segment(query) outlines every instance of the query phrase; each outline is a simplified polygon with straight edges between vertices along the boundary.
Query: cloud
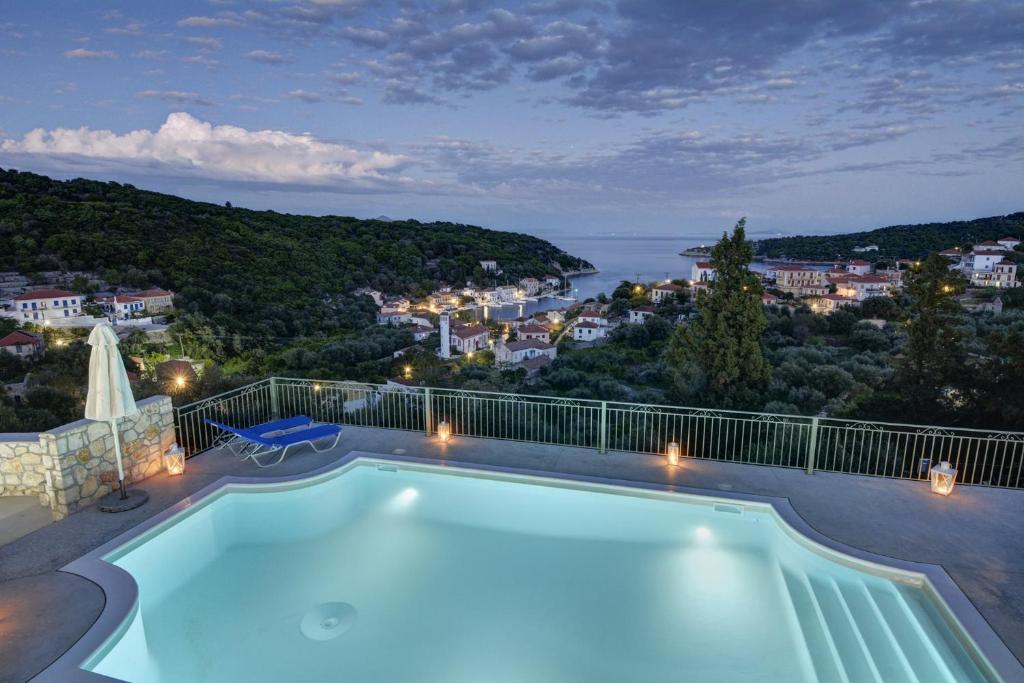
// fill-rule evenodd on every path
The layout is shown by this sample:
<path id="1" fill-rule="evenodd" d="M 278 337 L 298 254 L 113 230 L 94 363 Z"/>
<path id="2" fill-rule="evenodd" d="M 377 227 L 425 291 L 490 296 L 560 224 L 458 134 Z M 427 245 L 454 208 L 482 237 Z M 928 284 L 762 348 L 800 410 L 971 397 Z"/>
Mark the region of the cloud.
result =
<path id="1" fill-rule="evenodd" d="M 435 96 L 420 90 L 413 85 L 397 80 L 391 80 L 386 85 L 383 100 L 385 103 L 402 105 L 409 104 L 433 104 L 437 105 L 444 104 L 444 101 Z"/>
<path id="2" fill-rule="evenodd" d="M 253 50 L 244 55 L 247 59 L 258 62 L 277 65 L 279 64 L 283 64 L 289 61 L 285 56 L 275 52 L 264 50 Z"/>
<path id="3" fill-rule="evenodd" d="M 0 151 L 8 155 L 22 155 L 77 164 L 92 162 L 93 166 L 107 168 L 112 165 L 124 170 L 283 186 L 298 186 L 344 191 L 367 191 L 385 187 L 399 188 L 412 182 L 396 174 L 409 162 L 405 156 L 373 150 L 362 150 L 343 144 L 321 140 L 309 134 L 296 134 L 273 130 L 252 130 L 230 125 L 213 125 L 182 112 L 170 114 L 157 131 L 141 129 L 119 134 L 111 131 L 85 128 L 33 129 L 20 140 L 8 139 L 0 140 Z"/>
<path id="4" fill-rule="evenodd" d="M 236 18 L 228 16 L 215 17 L 203 16 L 192 16 L 181 19 L 177 22 L 177 26 L 186 28 L 205 27 L 233 27 L 240 26 L 242 22 Z"/>
<path id="5" fill-rule="evenodd" d="M 198 36 L 199 37 L 191 37 L 187 38 L 187 42 L 198 46 L 201 48 L 209 50 L 218 50 L 222 49 L 223 45 L 221 41 L 215 38 Z"/>
<path id="6" fill-rule="evenodd" d="M 115 52 L 108 50 L 97 51 L 81 48 L 65 51 L 64 56 L 68 58 L 75 59 L 93 60 L 102 59 L 110 59 L 118 57 Z"/>
<path id="7" fill-rule="evenodd" d="M 201 106 L 214 106 L 213 102 L 193 92 L 166 90 L 144 90 L 135 94 L 139 97 L 153 99 L 158 99 L 175 103 L 181 105 L 189 104 Z"/>
<path id="8" fill-rule="evenodd" d="M 323 100 L 323 96 L 319 93 L 306 91 L 301 89 L 296 89 L 288 93 L 287 97 L 300 100 L 308 104 L 318 103 Z"/>

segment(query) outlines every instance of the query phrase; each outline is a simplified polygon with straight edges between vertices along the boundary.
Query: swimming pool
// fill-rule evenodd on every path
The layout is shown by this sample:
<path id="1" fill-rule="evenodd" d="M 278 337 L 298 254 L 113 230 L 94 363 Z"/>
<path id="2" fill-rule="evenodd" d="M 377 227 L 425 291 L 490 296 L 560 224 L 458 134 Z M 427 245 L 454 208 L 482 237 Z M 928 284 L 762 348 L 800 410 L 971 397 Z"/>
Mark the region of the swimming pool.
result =
<path id="1" fill-rule="evenodd" d="M 761 681 L 934 682 L 999 680 L 922 574 L 840 554 L 797 532 L 772 504 L 513 474 L 359 458 L 331 471 L 302 480 L 223 487 L 101 556 L 131 576 L 138 592 L 127 615 L 87 658 L 81 668 L 116 679 L 146 683 L 178 681 L 409 681 L 438 683 L 604 681 Z"/>

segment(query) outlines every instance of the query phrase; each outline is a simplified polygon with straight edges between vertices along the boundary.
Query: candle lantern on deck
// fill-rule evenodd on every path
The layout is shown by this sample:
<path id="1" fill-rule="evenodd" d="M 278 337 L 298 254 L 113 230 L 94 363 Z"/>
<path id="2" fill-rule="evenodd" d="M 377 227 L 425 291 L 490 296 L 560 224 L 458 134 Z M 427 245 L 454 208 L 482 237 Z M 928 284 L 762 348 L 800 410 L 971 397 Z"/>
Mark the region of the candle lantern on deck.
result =
<path id="1" fill-rule="evenodd" d="M 165 452 L 163 458 L 165 469 L 169 475 L 175 476 L 183 474 L 185 466 L 185 449 L 176 444 Z"/>
<path id="2" fill-rule="evenodd" d="M 957 471 L 948 461 L 943 461 L 937 466 L 930 469 L 930 477 L 931 491 L 937 494 L 946 496 L 950 495 L 954 487 Z"/>
<path id="3" fill-rule="evenodd" d="M 437 426 L 437 433 L 439 441 L 444 442 L 448 442 L 451 438 L 451 431 L 449 423 L 446 421 L 441 421 Z"/>
<path id="4" fill-rule="evenodd" d="M 667 457 L 667 464 L 674 467 L 679 465 L 680 455 L 680 445 L 676 442 L 670 442 L 667 446 L 666 459 Z"/>

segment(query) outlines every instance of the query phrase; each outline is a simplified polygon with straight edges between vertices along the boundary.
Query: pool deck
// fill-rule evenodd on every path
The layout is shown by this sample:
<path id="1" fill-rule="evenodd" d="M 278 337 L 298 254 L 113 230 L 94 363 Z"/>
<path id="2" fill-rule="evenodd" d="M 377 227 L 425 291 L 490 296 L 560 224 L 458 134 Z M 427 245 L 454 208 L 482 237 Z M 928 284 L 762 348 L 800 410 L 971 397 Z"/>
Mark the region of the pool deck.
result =
<path id="1" fill-rule="evenodd" d="M 1018 659 L 1024 658 L 1024 491 L 959 486 L 950 498 L 932 495 L 924 483 L 826 473 L 806 474 L 800 470 L 685 459 L 682 468 L 666 468 L 663 458 L 615 452 L 603 455 L 592 450 L 460 437 L 445 445 L 416 433 L 348 427 L 337 448 L 327 453 L 297 452 L 276 468 L 259 469 L 216 450 L 189 460 L 184 477 L 156 476 L 140 484 L 152 497 L 146 505 L 124 514 L 104 514 L 92 507 L 0 546 L 0 683 L 25 682 L 51 663 L 83 635 L 102 610 L 105 596 L 97 585 L 58 569 L 223 476 L 276 477 L 312 471 L 357 451 L 625 480 L 786 498 L 810 526 L 835 540 L 869 552 L 900 559 L 942 565 Z"/>

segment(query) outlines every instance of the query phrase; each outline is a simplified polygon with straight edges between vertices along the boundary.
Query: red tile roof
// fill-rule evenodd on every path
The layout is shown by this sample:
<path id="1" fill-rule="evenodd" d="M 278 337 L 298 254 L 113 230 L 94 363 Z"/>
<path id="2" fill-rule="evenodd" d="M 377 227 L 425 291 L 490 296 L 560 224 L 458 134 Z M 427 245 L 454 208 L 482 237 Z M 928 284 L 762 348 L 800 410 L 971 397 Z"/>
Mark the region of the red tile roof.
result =
<path id="1" fill-rule="evenodd" d="M 463 339 L 471 338 L 483 334 L 488 334 L 489 332 L 488 328 L 478 325 L 465 325 L 467 326 L 457 328 L 452 330 L 451 333 Z"/>
<path id="2" fill-rule="evenodd" d="M 583 321 L 576 324 L 576 327 L 581 328 L 586 328 L 590 329 L 591 328 L 596 329 L 600 327 L 600 326 L 594 323 Z"/>
<path id="3" fill-rule="evenodd" d="M 645 306 L 641 306 L 632 310 L 636 312 L 652 313 L 656 313 L 656 308 L 652 306 L 647 305 Z"/>
<path id="4" fill-rule="evenodd" d="M 131 296 L 142 298 L 150 298 L 172 296 L 172 293 L 166 290 L 157 288 L 155 289 L 150 289 L 135 293 Z"/>
<path id="5" fill-rule="evenodd" d="M 1001 250 L 976 250 L 972 253 L 975 255 L 990 256 L 1001 256 L 1005 254 L 1005 252 Z"/>
<path id="6" fill-rule="evenodd" d="M 546 328 L 536 324 L 525 324 L 517 328 L 517 334 L 548 334 L 549 330 Z"/>
<path id="7" fill-rule="evenodd" d="M 670 291 L 679 291 L 683 289 L 682 287 L 673 283 L 668 283 L 655 286 L 653 289 L 657 290 Z"/>
<path id="8" fill-rule="evenodd" d="M 47 289 L 28 292 L 17 296 L 13 299 L 17 301 L 28 300 L 53 299 L 73 296 L 74 297 L 80 297 L 81 295 L 77 293 L 65 290 L 57 289 Z"/>
<path id="9" fill-rule="evenodd" d="M 714 269 L 711 263 L 706 261 L 698 261 L 696 264 L 697 267 L 703 269 Z"/>
<path id="10" fill-rule="evenodd" d="M 4 347 L 28 344 L 37 345 L 42 343 L 42 339 L 28 333 L 18 330 L 16 330 L 3 337 L 0 341 L 0 347 Z"/>
<path id="11" fill-rule="evenodd" d="M 871 265 L 867 261 L 860 259 L 856 259 L 848 261 L 848 265 L 860 266 L 867 265 Z"/>
<path id="12" fill-rule="evenodd" d="M 505 346 L 511 351 L 516 351 L 530 348 L 544 350 L 555 348 L 552 344 L 536 339 L 530 339 L 528 340 L 521 340 L 509 343 Z"/>

